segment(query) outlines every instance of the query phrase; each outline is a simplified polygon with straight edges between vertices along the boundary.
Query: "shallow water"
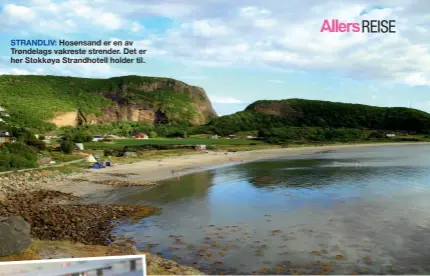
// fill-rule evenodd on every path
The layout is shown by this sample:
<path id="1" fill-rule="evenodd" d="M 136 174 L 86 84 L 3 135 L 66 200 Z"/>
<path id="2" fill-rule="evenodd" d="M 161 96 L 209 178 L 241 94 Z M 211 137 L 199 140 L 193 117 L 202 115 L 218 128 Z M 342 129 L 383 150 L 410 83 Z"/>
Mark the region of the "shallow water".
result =
<path id="1" fill-rule="evenodd" d="M 335 274 L 430 274 L 430 146 L 422 145 L 358 148 L 228 166 L 184 176 L 179 180 L 173 179 L 148 190 L 137 188 L 121 188 L 106 200 L 117 203 L 146 204 L 162 207 L 162 214 L 144 219 L 136 223 L 124 223 L 116 228 L 116 234 L 133 238 L 139 249 L 147 249 L 183 264 L 194 266 L 208 273 L 285 273 L 316 273 L 327 272 Z"/>

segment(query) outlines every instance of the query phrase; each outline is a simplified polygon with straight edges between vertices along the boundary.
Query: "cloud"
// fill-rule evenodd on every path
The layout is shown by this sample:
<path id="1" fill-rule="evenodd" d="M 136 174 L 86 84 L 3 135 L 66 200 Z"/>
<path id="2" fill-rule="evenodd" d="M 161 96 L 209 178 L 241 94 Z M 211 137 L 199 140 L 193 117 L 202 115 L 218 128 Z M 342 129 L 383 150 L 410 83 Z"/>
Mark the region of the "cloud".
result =
<path id="1" fill-rule="evenodd" d="M 240 100 L 233 97 L 225 96 L 209 96 L 211 101 L 211 102 L 219 104 L 241 104 L 244 102 Z"/>
<path id="2" fill-rule="evenodd" d="M 185 0 L 179 1 L 165 0 L 161 3 L 156 0 L 139 1 L 135 0 L 118 1 L 108 0 L 91 1 L 87 0 L 69 0 L 59 1 L 47 0 L 19 1 L 6 0 L 0 14 L 0 23 L 4 31 L 15 35 L 24 33 L 37 34 L 41 33 L 57 36 L 90 33 L 96 33 L 100 37 L 105 32 L 118 31 L 114 35 L 133 32 L 138 33 L 143 29 L 139 22 L 145 16 L 169 17 L 174 22 L 169 29 L 153 32 L 145 26 L 145 38 L 138 42 L 148 48 L 147 57 L 160 56 L 199 66 L 237 66 L 263 68 L 271 68 L 283 71 L 328 72 L 356 79 L 362 79 L 405 84 L 412 86 L 430 86 L 430 36 L 426 35 L 430 29 L 430 2 L 420 0 L 418 5 L 412 1 L 400 0 L 392 1 L 382 0 L 376 5 L 370 0 L 331 1 L 323 2 L 316 0 L 294 0 L 283 6 L 281 1 L 269 0 L 263 2 L 255 0 L 215 0 L 197 1 Z M 358 22 L 364 19 L 385 19 L 396 20 L 396 34 L 336 33 L 321 33 L 320 28 L 324 19 L 338 19 L 345 22 Z"/>
<path id="3" fill-rule="evenodd" d="M 229 34 L 230 32 L 229 28 L 226 26 L 224 26 L 222 22 L 213 20 L 197 20 L 199 21 L 194 21 L 190 23 L 185 23 L 181 25 L 181 29 L 186 31 L 186 32 L 190 31 L 193 35 L 203 37 L 208 37 L 225 36 Z"/>
<path id="4" fill-rule="evenodd" d="M 3 9 L 2 16 L 7 18 L 11 24 L 18 24 L 22 22 L 30 22 L 35 19 L 36 15 L 34 11 L 28 7 L 15 5 L 13 4 L 6 4 Z"/>
<path id="5" fill-rule="evenodd" d="M 282 80 L 269 80 L 269 82 L 274 83 L 280 84 L 285 82 Z"/>
<path id="6" fill-rule="evenodd" d="M 0 75 L 39 75 L 44 73 L 44 70 L 40 68 L 40 69 L 32 71 L 24 69 L 18 68 L 0 68 Z"/>
<path id="7" fill-rule="evenodd" d="M 269 1 L 263 7 L 255 5 L 238 6 L 239 4 L 226 5 L 224 13 L 215 18 L 197 19 L 190 18 L 179 27 L 172 27 L 165 35 L 153 41 L 153 47 L 165 50 L 165 54 L 172 58 L 194 62 L 199 65 L 220 66 L 264 66 L 286 70 L 312 72 L 332 72 L 357 79 L 363 79 L 395 82 L 415 86 L 430 85 L 430 54 L 429 49 L 430 37 L 421 35 L 429 30 L 430 18 L 426 14 L 430 9 L 430 5 L 425 5 L 422 11 L 416 11 L 407 1 L 397 1 L 398 6 L 382 7 L 372 6 L 370 1 L 328 2 L 323 4 L 318 1 L 307 0 L 302 3 L 294 1 L 297 5 L 294 12 L 280 6 L 275 6 L 273 1 Z M 358 22 L 364 19 L 385 19 L 396 20 L 397 34 L 339 33 L 321 33 L 320 28 L 323 20 L 328 18 L 338 19 L 348 22 Z M 205 6 L 199 6 L 203 13 L 211 14 L 208 10 L 215 1 L 211 1 Z"/>
<path id="8" fill-rule="evenodd" d="M 17 75 L 46 75 L 69 76 L 75 76 L 86 77 L 101 78 L 118 76 L 120 75 L 137 74 L 137 72 L 133 72 L 127 71 L 114 67 L 109 64 L 57 64 L 53 66 L 50 65 L 42 67 L 38 65 L 34 64 L 29 64 L 19 68 L 10 68 L 0 67 L 0 75 L 4 74 Z"/>
<path id="9" fill-rule="evenodd" d="M 134 32 L 138 32 L 142 30 L 143 28 L 143 27 L 139 22 L 135 21 L 133 21 L 131 27 L 131 31 Z"/>
<path id="10" fill-rule="evenodd" d="M 129 24 L 129 20 L 117 11 L 109 9 L 111 1 L 107 1 L 103 4 L 87 0 L 70 0 L 55 2 L 51 0 L 34 0 L 25 5 L 25 1 L 20 5 L 10 4 L 6 4 L 1 11 L 0 16 L 0 23 L 5 31 L 11 32 L 21 31 L 27 29 L 28 33 L 40 33 L 52 35 L 60 35 L 72 33 L 78 33 L 84 30 L 92 29 L 99 32 L 119 30 Z"/>

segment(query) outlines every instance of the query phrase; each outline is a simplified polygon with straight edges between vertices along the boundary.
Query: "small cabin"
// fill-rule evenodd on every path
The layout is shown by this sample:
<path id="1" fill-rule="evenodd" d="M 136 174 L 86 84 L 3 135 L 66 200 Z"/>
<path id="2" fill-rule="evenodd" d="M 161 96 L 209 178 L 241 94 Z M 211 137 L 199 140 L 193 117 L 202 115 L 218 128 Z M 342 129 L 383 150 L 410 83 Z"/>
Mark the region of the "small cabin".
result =
<path id="1" fill-rule="evenodd" d="M 0 132 L 0 144 L 11 142 L 11 137 L 9 133 L 10 132 Z"/>
<path id="2" fill-rule="evenodd" d="M 236 135 L 229 135 L 229 137 L 228 135 L 229 139 L 236 139 Z"/>
<path id="3" fill-rule="evenodd" d="M 393 137 L 397 136 L 393 133 L 389 133 L 385 135 L 387 136 L 385 137 Z"/>
<path id="4" fill-rule="evenodd" d="M 95 142 L 97 142 L 103 140 L 103 137 L 100 135 L 96 135 L 95 137 L 94 135 L 92 141 Z"/>
<path id="5" fill-rule="evenodd" d="M 140 134 L 136 134 L 136 135 L 132 137 L 135 139 L 148 139 L 149 137 L 147 134 L 143 133 L 138 133 Z"/>

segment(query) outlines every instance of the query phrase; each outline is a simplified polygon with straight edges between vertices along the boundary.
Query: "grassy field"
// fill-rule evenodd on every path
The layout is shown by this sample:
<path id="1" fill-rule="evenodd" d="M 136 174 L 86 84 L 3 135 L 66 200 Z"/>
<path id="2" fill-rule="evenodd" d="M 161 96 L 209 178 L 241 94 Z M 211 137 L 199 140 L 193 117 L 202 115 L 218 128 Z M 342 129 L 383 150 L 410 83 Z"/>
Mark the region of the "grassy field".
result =
<path id="1" fill-rule="evenodd" d="M 84 143 L 85 149 L 93 149 L 116 148 L 122 148 L 126 146 L 132 146 L 148 144 L 156 145 L 196 145 L 200 144 L 205 145 L 258 145 L 265 144 L 264 142 L 251 140 L 239 139 L 219 139 L 199 138 L 177 139 L 153 138 L 155 139 L 115 139 L 110 142 L 92 142 Z"/>

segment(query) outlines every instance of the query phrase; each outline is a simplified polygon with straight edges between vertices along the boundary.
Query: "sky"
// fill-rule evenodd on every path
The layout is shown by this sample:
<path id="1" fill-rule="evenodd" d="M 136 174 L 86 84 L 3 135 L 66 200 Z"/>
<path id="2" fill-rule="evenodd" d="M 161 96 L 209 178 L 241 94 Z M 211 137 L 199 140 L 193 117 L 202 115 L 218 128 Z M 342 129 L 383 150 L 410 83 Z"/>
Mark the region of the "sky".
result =
<path id="1" fill-rule="evenodd" d="M 366 104 L 378 106 L 397 106 L 410 107 L 430 112 L 430 52 L 430 0 L 408 0 L 375 1 L 361 0 L 335 1 L 303 0 L 233 0 L 57 0 L 0 0 L 0 74 L 31 74 L 105 78 L 124 75 L 136 75 L 174 78 L 204 88 L 218 114 L 225 115 L 242 110 L 255 100 L 299 98 Z M 10 39 L 119 40 L 134 41 L 134 46 L 147 50 L 144 64 L 11 64 Z M 325 19 L 337 19 L 343 22 L 360 22 L 364 20 L 395 20 L 396 33 L 341 33 L 319 32 Z"/>

